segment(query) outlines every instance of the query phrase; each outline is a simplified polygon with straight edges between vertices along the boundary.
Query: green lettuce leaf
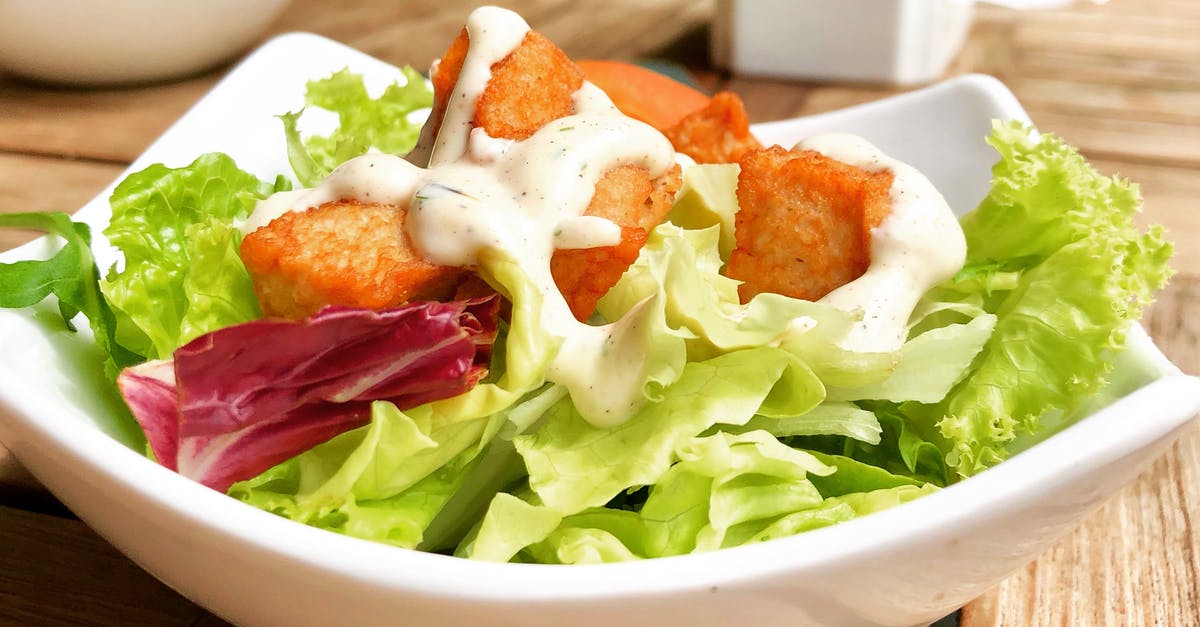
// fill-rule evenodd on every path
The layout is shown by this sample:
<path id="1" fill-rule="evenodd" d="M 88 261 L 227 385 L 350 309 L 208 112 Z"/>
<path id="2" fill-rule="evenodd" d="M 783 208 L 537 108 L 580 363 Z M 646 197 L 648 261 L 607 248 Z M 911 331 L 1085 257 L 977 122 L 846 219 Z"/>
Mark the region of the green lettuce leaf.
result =
<path id="1" fill-rule="evenodd" d="M 143 355 L 127 348 L 118 341 L 116 317 L 100 289 L 100 274 L 92 255 L 90 229 L 86 224 L 73 222 L 65 213 L 14 213 L 0 215 L 0 227 L 39 230 L 63 239 L 63 246 L 47 260 L 28 260 L 0 264 L 0 308 L 21 308 L 35 305 L 51 294 L 57 299 L 59 311 L 67 328 L 74 331 L 73 319 L 80 312 L 87 318 L 97 345 L 104 355 L 103 370 L 109 382 L 114 381 L 121 368 L 143 361 Z"/>
<path id="2" fill-rule="evenodd" d="M 707 361 L 688 363 L 681 378 L 665 392 L 664 400 L 649 405 L 625 423 L 611 428 L 596 428 L 582 419 L 568 400 L 558 403 L 548 414 L 542 427 L 534 433 L 513 440 L 529 471 L 529 485 L 544 504 L 568 515 L 603 504 L 630 487 L 652 484 L 670 466 L 675 447 L 718 423 L 743 424 L 759 411 L 781 380 L 785 380 L 791 406 L 788 413 L 800 415 L 817 404 L 822 393 L 818 381 L 792 356 L 778 349 L 760 348 L 730 353 Z"/>
<path id="3" fill-rule="evenodd" d="M 740 433 L 757 430 L 766 431 L 779 438 L 787 438 L 795 436 L 842 436 L 870 444 L 879 444 L 882 431 L 879 421 L 873 412 L 862 409 L 852 403 L 840 402 L 826 402 L 799 416 L 784 416 L 770 417 L 757 415 L 741 427 L 730 425 L 719 425 L 721 430 L 731 433 Z"/>
<path id="4" fill-rule="evenodd" d="M 210 153 L 179 169 L 156 164 L 129 176 L 117 186 L 111 198 L 112 218 L 104 234 L 124 254 L 123 268 L 112 267 L 100 287 L 115 311 L 121 342 L 148 358 L 163 358 L 188 341 L 204 333 L 261 316 L 249 276 L 237 253 L 242 235 L 232 224 L 250 214 L 257 201 L 288 186 L 282 178 L 271 185 L 238 168 L 231 158 L 221 153 Z"/>
<path id="5" fill-rule="evenodd" d="M 675 462 L 655 480 L 644 503 L 639 508 L 593 507 L 564 517 L 531 494 L 498 495 L 477 534 L 463 553 L 479 559 L 527 561 L 566 564 L 614 562 L 715 550 L 783 537 L 844 521 L 911 500 L 937 489 L 846 458 L 814 454 L 788 447 L 766 431 L 750 431 L 735 435 L 723 432 L 688 439 L 675 448 Z"/>
<path id="6" fill-rule="evenodd" d="M 981 303 L 997 315 L 996 328 L 968 377 L 945 400 L 934 406 L 907 405 L 905 415 L 920 430 L 929 432 L 934 426 L 949 444 L 948 461 L 961 476 L 968 476 L 1003 460 L 1010 454 L 1009 445 L 1020 434 L 1040 434 L 1042 418 L 1073 413 L 1101 390 L 1123 345 L 1128 328 L 1170 275 L 1167 263 L 1171 249 L 1156 226 L 1143 234 L 1134 224 L 1133 215 L 1141 209 L 1136 185 L 1098 174 L 1076 151 L 1051 134 L 1040 135 L 1019 123 L 995 124 L 989 142 L 1002 156 L 994 171 L 993 189 L 978 209 L 962 220 L 969 247 L 967 264 L 957 281 L 943 287 L 942 296 L 958 291 L 963 301 Z"/>
<path id="7" fill-rule="evenodd" d="M 229 494 L 253 505 L 306 524 L 353 536 L 414 549 L 422 540 L 426 528 L 467 477 L 473 457 L 465 456 L 443 465 L 411 485 L 396 490 L 390 479 L 390 471 L 421 452 L 441 445 L 430 434 L 430 425 L 424 416 L 413 417 L 387 402 L 375 402 L 372 407 L 372 420 L 368 426 L 342 434 L 254 478 L 231 486 Z"/>
<path id="8" fill-rule="evenodd" d="M 297 125 L 304 110 L 281 115 L 287 141 L 289 161 L 298 180 L 305 188 L 314 186 L 338 165 L 373 148 L 385 153 L 404 155 L 416 145 L 421 125 L 409 119 L 410 113 L 433 106 L 432 92 L 422 75 L 408 66 L 402 70 L 406 82 L 390 84 L 379 98 L 370 98 L 362 76 L 344 69 L 326 78 L 307 82 L 305 104 L 337 113 L 339 122 L 337 129 L 325 136 L 318 135 L 302 138 Z"/>
<path id="9" fill-rule="evenodd" d="M 719 423 L 742 424 L 765 408 L 767 414 L 801 415 L 819 403 L 823 392 L 817 380 L 793 355 L 775 348 L 766 347 L 729 353 L 703 362 L 688 362 L 677 382 L 663 390 L 663 399 L 648 405 L 625 423 L 611 428 L 596 428 L 581 418 L 568 398 L 553 405 L 536 431 L 513 439 L 529 474 L 528 508 L 515 509 L 540 521 L 573 515 L 606 504 L 626 490 L 656 483 L 676 459 L 676 448 Z M 496 516 L 511 516 L 514 508 L 505 504 L 504 510 L 489 510 L 472 542 L 458 553 L 504 560 L 513 557 L 512 539 L 485 532 L 501 528 Z"/>
<path id="10" fill-rule="evenodd" d="M 716 225 L 719 229 L 718 252 L 722 261 L 728 261 L 731 252 L 735 246 L 735 216 L 738 209 L 736 189 L 740 168 L 739 164 L 697 164 L 686 169 L 683 174 L 682 184 L 668 217 L 669 222 L 690 230 L 701 230 Z"/>

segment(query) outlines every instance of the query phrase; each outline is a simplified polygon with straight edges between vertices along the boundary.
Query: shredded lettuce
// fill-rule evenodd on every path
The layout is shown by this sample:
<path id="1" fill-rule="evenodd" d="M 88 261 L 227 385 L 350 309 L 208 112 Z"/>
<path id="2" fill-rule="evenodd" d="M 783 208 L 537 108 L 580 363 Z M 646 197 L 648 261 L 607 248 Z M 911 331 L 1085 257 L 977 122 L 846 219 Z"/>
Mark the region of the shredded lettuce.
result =
<path id="1" fill-rule="evenodd" d="M 237 253 L 242 236 L 232 223 L 249 215 L 258 200 L 289 186 L 283 177 L 269 184 L 238 168 L 230 156 L 209 152 L 182 168 L 170 168 L 158 163 L 127 177 L 115 190 L 111 198 L 112 218 L 104 233 L 123 254 L 123 265 L 114 266 L 100 284 L 104 295 L 115 311 L 120 340 L 134 351 L 152 359 L 167 357 L 177 348 L 199 335 L 261 316 L 248 272 Z"/>
<path id="2" fill-rule="evenodd" d="M 340 122 L 337 128 L 327 136 L 315 135 L 302 139 L 298 126 L 303 110 L 281 115 L 287 143 L 289 161 L 298 180 L 305 188 L 314 186 L 338 165 L 349 159 L 364 154 L 373 148 L 385 153 L 404 155 L 416 145 L 422 122 L 408 119 L 413 112 L 431 107 L 433 100 L 432 91 L 422 75 L 408 66 L 402 70 L 406 82 L 390 84 L 378 99 L 369 96 L 362 76 L 344 69 L 326 78 L 307 82 L 305 99 L 307 107 L 316 107 L 336 113 Z"/>

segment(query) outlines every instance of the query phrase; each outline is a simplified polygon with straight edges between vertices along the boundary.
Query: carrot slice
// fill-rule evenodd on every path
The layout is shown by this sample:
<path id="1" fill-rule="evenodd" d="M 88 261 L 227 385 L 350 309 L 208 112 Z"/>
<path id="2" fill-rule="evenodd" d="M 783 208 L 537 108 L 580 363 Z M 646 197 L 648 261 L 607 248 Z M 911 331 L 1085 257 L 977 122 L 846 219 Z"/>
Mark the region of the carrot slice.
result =
<path id="1" fill-rule="evenodd" d="M 646 123 L 661 131 L 666 131 L 687 115 L 708 105 L 709 97 L 696 89 L 649 69 L 623 62 L 604 60 L 580 60 L 575 63 L 583 71 L 586 79 L 594 84 L 607 94 L 621 112 L 628 116 Z"/>

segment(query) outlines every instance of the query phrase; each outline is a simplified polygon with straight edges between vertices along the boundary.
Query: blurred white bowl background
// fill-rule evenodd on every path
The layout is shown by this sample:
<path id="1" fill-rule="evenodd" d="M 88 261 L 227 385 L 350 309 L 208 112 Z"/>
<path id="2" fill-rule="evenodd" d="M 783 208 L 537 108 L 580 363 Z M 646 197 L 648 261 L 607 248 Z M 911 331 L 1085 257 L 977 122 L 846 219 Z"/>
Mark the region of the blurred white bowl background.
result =
<path id="1" fill-rule="evenodd" d="M 976 0 L 718 0 L 712 29 L 711 50 L 714 64 L 735 73 L 786 78 L 882 82 L 908 85 L 932 81 L 940 77 L 963 45 L 971 25 Z M 1074 0 L 979 0 L 986 3 L 1018 10 L 1055 8 L 1069 4 Z"/>
<path id="2" fill-rule="evenodd" d="M 201 71 L 233 58 L 248 48 L 282 11 L 288 0 L 0 0 L 0 70 L 27 78 L 54 83 L 83 84 L 130 83 L 166 79 Z"/>

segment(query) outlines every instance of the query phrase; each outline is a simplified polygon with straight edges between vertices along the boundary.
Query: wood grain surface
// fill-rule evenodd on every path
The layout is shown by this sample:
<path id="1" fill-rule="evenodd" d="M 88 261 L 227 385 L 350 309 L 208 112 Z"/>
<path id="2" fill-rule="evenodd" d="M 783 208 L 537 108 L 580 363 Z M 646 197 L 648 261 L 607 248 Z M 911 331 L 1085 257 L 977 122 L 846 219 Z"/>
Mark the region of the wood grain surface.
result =
<path id="1" fill-rule="evenodd" d="M 948 73 L 985 72 L 1007 82 L 1042 130 L 1059 134 L 1076 145 L 1103 171 L 1139 181 L 1147 203 L 1143 221 L 1165 224 L 1176 243 L 1175 278 L 1143 321 L 1167 355 L 1187 373 L 1200 373 L 1200 49 L 1200 0 L 1115 0 L 1100 6 L 1082 3 L 1060 11 L 1025 13 L 980 7 L 972 34 Z M 960 623 L 970 627 L 1045 625 L 1200 626 L 1200 426 L 1196 426 L 1147 472 L 1043 556 L 964 609 Z M 223 68 L 184 80 L 115 90 L 47 87 L 0 76 L 0 211 L 74 210 L 101 190 L 162 131 L 220 78 Z M 0 445 L 0 624 L 218 625 L 222 622 L 158 583 L 75 520 Z M 712 2 L 523 0 L 506 3 L 576 58 L 668 58 L 689 66 L 705 89 L 733 89 L 743 96 L 754 122 L 810 114 L 866 102 L 904 91 L 894 86 L 786 81 L 727 75 L 707 65 L 705 26 L 713 12 Z M 296 0 L 270 32 L 311 31 L 333 38 L 388 61 L 422 67 L 442 52 L 475 2 L 355 0 L 342 3 Z M 32 235 L 0 230 L 0 251 L 25 241 Z"/>

